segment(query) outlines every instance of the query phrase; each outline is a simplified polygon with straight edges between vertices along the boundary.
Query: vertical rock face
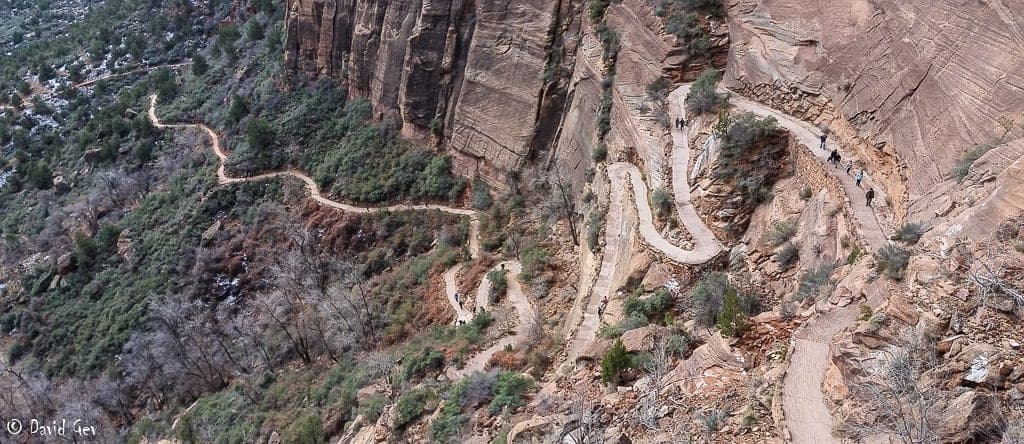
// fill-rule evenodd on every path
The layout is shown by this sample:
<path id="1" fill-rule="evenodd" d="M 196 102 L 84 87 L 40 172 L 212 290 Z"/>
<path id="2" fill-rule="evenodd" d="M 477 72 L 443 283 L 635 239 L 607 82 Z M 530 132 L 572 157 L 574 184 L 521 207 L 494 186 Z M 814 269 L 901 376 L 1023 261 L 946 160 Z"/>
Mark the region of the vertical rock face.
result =
<path id="1" fill-rule="evenodd" d="M 486 159 L 500 170 L 517 169 L 528 153 L 531 139 L 538 112 L 538 103 L 543 84 L 542 74 L 546 64 L 550 30 L 556 19 L 557 2 L 546 1 L 499 0 L 479 2 L 476 28 L 468 50 L 464 77 L 455 108 L 451 131 L 451 146 L 474 157 Z"/>
<path id="2" fill-rule="evenodd" d="M 559 58 L 551 63 L 572 63 L 572 53 L 563 52 L 564 40 L 575 40 L 579 10 L 577 3 L 569 0 L 287 0 L 286 67 L 291 74 L 334 77 L 347 86 L 351 95 L 370 97 L 377 113 L 399 117 L 407 134 L 424 136 L 428 130 L 446 139 L 459 153 L 455 165 L 469 174 L 478 169 L 494 182 L 505 172 L 517 169 L 533 149 L 547 149 L 555 137 L 548 131 L 539 136 L 537 129 L 540 116 L 550 107 L 561 106 L 561 102 L 544 99 L 545 85 L 558 84 L 560 79 L 544 77 L 553 46 L 559 46 Z"/>
<path id="3" fill-rule="evenodd" d="M 729 7 L 731 46 L 727 79 L 733 86 L 748 87 L 771 85 L 784 94 L 797 91 L 829 100 L 869 140 L 886 143 L 886 151 L 894 150 L 902 163 L 910 201 L 917 200 L 945 178 L 965 150 L 1003 134 L 1007 120 L 1020 122 L 1024 106 L 1024 49 L 1024 1 L 1000 0 L 974 2 L 909 0 L 732 0 Z"/>

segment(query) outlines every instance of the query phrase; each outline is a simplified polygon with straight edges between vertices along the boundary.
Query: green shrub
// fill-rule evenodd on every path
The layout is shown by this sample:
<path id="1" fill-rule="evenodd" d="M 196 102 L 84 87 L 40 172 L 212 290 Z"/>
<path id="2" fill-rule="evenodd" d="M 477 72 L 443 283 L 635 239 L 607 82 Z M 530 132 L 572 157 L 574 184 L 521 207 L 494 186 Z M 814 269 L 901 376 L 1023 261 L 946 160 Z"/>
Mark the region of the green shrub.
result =
<path id="1" fill-rule="evenodd" d="M 633 360 L 619 338 L 618 338 L 605 354 L 601 364 L 603 381 L 617 384 L 620 380 L 622 372 L 633 366 Z"/>
<path id="2" fill-rule="evenodd" d="M 659 217 L 665 217 L 669 215 L 673 206 L 673 199 L 671 194 L 664 187 L 659 187 L 653 191 L 652 200 L 656 212 Z"/>
<path id="3" fill-rule="evenodd" d="M 765 236 L 766 244 L 772 247 L 776 247 L 792 239 L 797 234 L 797 225 L 795 221 L 791 220 L 781 220 L 773 223 Z"/>
<path id="4" fill-rule="evenodd" d="M 814 269 L 803 273 L 797 292 L 793 299 L 797 301 L 801 301 L 809 297 L 815 298 L 815 300 L 827 298 L 831 295 L 832 289 L 832 282 L 830 277 L 834 268 L 833 264 L 826 263 L 821 265 Z"/>
<path id="5" fill-rule="evenodd" d="M 489 210 L 493 203 L 488 187 L 485 182 L 479 178 L 474 179 L 473 186 L 472 207 L 477 210 L 484 211 Z"/>
<path id="6" fill-rule="evenodd" d="M 499 374 L 494 387 L 494 395 L 488 409 L 490 414 L 493 415 L 500 413 L 506 408 L 511 411 L 518 407 L 524 405 L 523 395 L 527 392 L 535 388 L 534 382 L 529 378 L 514 372 L 504 371 Z"/>
<path id="7" fill-rule="evenodd" d="M 801 190 L 800 194 L 800 198 L 805 201 L 810 199 L 813 195 L 813 190 L 809 187 L 805 187 Z"/>
<path id="8" fill-rule="evenodd" d="M 787 269 L 795 265 L 799 258 L 799 248 L 791 242 L 787 242 L 776 252 L 776 256 L 775 258 L 777 262 L 782 269 Z"/>
<path id="9" fill-rule="evenodd" d="M 726 292 L 721 310 L 716 317 L 716 325 L 723 334 L 727 336 L 737 336 L 747 327 L 747 319 L 750 314 L 743 305 L 736 289 L 730 286 Z"/>
<path id="10" fill-rule="evenodd" d="M 854 244 L 851 250 L 846 259 L 846 264 L 850 265 L 854 264 L 858 260 L 866 254 L 858 245 Z"/>
<path id="11" fill-rule="evenodd" d="M 610 4 L 610 0 L 592 0 L 588 8 L 588 16 L 591 21 L 596 23 L 601 21 L 605 14 L 606 10 Z"/>
<path id="12" fill-rule="evenodd" d="M 666 349 L 669 353 L 678 356 L 683 356 L 687 354 L 693 344 L 693 339 L 686 332 L 677 332 L 679 333 L 674 333 L 668 336 L 665 343 Z"/>
<path id="13" fill-rule="evenodd" d="M 286 428 L 283 432 L 281 436 L 283 442 L 299 444 L 319 444 L 323 443 L 325 439 L 322 424 L 318 416 L 313 414 L 308 414 L 300 417 Z"/>
<path id="14" fill-rule="evenodd" d="M 193 75 L 198 76 L 202 76 L 207 73 L 209 69 L 209 65 L 206 59 L 201 54 L 197 53 L 192 58 L 192 67 L 191 67 Z"/>
<path id="15" fill-rule="evenodd" d="M 233 123 L 241 121 L 244 117 L 248 115 L 250 107 L 248 102 L 245 98 L 240 96 L 237 94 L 233 94 L 227 117 L 228 121 Z"/>
<path id="16" fill-rule="evenodd" d="M 606 160 L 608 151 L 606 143 L 602 140 L 597 143 L 597 144 L 592 151 L 592 157 L 594 161 L 598 163 L 602 162 Z"/>
<path id="17" fill-rule="evenodd" d="M 507 289 L 507 270 L 493 270 L 487 273 L 487 277 L 491 284 L 491 290 L 493 295 L 502 295 L 506 293 Z"/>
<path id="18" fill-rule="evenodd" d="M 443 353 L 430 347 L 422 347 L 424 348 L 414 349 L 407 353 L 403 360 L 404 361 L 401 375 L 403 380 L 411 380 L 416 377 L 423 376 L 427 371 L 440 369 L 444 361 L 444 357 Z"/>
<path id="19" fill-rule="evenodd" d="M 598 113 L 596 117 L 596 124 L 598 131 L 599 140 L 603 141 L 605 137 L 611 128 L 611 113 L 613 97 L 611 87 L 602 90 L 601 101 L 601 105 Z"/>
<path id="20" fill-rule="evenodd" d="M 720 409 L 715 408 L 699 412 L 695 414 L 696 417 L 704 429 L 706 434 L 709 436 L 718 431 L 721 430 L 728 418 L 727 412 Z"/>
<path id="21" fill-rule="evenodd" d="M 423 388 L 417 388 L 406 392 L 400 397 L 394 410 L 394 417 L 392 423 L 393 428 L 397 431 L 401 432 L 409 425 L 419 418 L 425 411 L 429 402 L 433 401 L 436 395 L 430 390 Z"/>
<path id="22" fill-rule="evenodd" d="M 875 269 L 882 272 L 889 278 L 895 280 L 902 280 L 911 255 L 910 251 L 895 245 L 886 245 L 875 253 Z"/>
<path id="23" fill-rule="evenodd" d="M 543 247 L 538 244 L 531 244 L 522 250 L 520 257 L 521 263 L 521 271 L 520 275 L 524 281 L 531 281 L 547 268 L 550 260 L 550 255 Z"/>
<path id="24" fill-rule="evenodd" d="M 727 275 L 723 273 L 708 273 L 697 284 L 691 294 L 691 301 L 695 310 L 695 319 L 700 325 L 707 326 L 714 325 L 722 308 L 727 290 L 731 287 L 728 281 Z"/>
<path id="25" fill-rule="evenodd" d="M 869 305 L 861 303 L 858 308 L 859 310 L 858 321 L 868 321 L 873 315 L 873 310 Z"/>
<path id="26" fill-rule="evenodd" d="M 42 190 L 50 189 L 53 185 L 53 172 L 49 165 L 42 161 L 38 161 L 27 164 L 23 167 L 19 166 L 19 173 L 25 180 L 28 183 L 37 189 Z"/>
<path id="27" fill-rule="evenodd" d="M 892 240 L 902 242 L 908 245 L 913 245 L 917 243 L 923 234 L 927 231 L 923 225 L 918 223 L 907 223 L 898 228 L 897 231 L 889 238 Z"/>
<path id="28" fill-rule="evenodd" d="M 723 99 L 716 90 L 721 79 L 721 71 L 713 68 L 709 68 L 702 71 L 691 87 L 686 99 L 686 103 L 688 110 L 697 115 L 714 112 L 723 103 Z"/>
<path id="29" fill-rule="evenodd" d="M 605 208 L 598 208 L 591 211 L 587 218 L 587 243 L 592 251 L 597 251 L 600 247 L 600 242 L 599 238 L 604 228 L 607 211 Z"/>
<path id="30" fill-rule="evenodd" d="M 246 38 L 250 41 L 256 41 L 263 40 L 265 36 L 264 29 L 262 25 L 255 19 L 251 19 L 248 23 L 246 29 Z"/>
<path id="31" fill-rule="evenodd" d="M 376 394 L 369 397 L 360 403 L 357 411 L 359 415 L 362 415 L 367 422 L 372 424 L 379 418 L 387 404 L 387 398 Z"/>
<path id="32" fill-rule="evenodd" d="M 652 318 L 659 314 L 663 313 L 671 307 L 673 301 L 671 296 L 667 289 L 661 288 L 654 293 L 644 298 L 639 297 L 635 294 L 628 297 L 624 303 L 624 312 L 627 316 L 642 315 L 647 318 Z"/>

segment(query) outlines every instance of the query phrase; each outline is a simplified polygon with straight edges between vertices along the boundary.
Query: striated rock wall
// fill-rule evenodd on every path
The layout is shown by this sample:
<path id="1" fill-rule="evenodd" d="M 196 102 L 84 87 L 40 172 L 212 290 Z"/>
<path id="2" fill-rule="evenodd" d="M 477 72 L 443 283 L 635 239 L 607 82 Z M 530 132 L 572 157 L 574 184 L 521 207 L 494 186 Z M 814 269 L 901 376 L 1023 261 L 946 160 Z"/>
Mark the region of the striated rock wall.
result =
<path id="1" fill-rule="evenodd" d="M 403 135 L 439 142 L 452 149 L 455 171 L 468 176 L 479 174 L 495 188 L 508 189 L 508 173 L 521 170 L 526 160 L 537 160 L 536 164 L 572 170 L 574 181 L 593 165 L 589 154 L 598 141 L 593 127 L 600 103 L 601 81 L 607 69 L 601 57 L 602 46 L 582 0 L 287 0 L 285 59 L 287 75 L 334 78 L 347 87 L 350 95 L 370 98 L 377 116 L 389 116 L 402 123 Z M 647 86 L 662 76 L 678 79 L 692 77 L 697 65 L 707 61 L 690 58 L 675 38 L 664 35 L 662 19 L 654 15 L 655 3 L 647 0 L 624 0 L 607 8 L 606 23 L 619 36 L 621 50 L 614 67 L 612 129 L 607 142 L 612 153 L 633 152 L 641 159 L 651 180 L 658 185 L 663 179 L 667 129 L 652 112 L 645 94 Z M 719 24 L 714 27 L 720 38 L 711 55 L 718 59 L 725 53 L 725 28 Z"/>
<path id="2" fill-rule="evenodd" d="M 457 150 L 456 168 L 467 175 L 480 171 L 494 185 L 503 186 L 502 174 L 519 169 L 523 161 L 536 150 L 548 150 L 553 142 L 566 98 L 567 77 L 572 71 L 583 2 L 571 0 L 366 0 L 287 0 L 285 67 L 289 75 L 336 78 L 348 88 L 350 95 L 370 97 L 377 114 L 392 116 L 403 123 L 403 134 L 416 137 L 437 136 Z"/>
<path id="3" fill-rule="evenodd" d="M 947 178 L 953 166 L 965 151 L 1002 133 L 1005 120 L 1019 120 L 1024 107 L 1024 59 L 1015 56 L 1024 50 L 1024 35 L 1020 31 L 1020 23 L 1024 23 L 1024 1 L 1000 0 L 982 2 L 863 0 L 731 0 L 729 7 L 731 42 L 727 82 L 738 88 L 769 87 L 779 94 L 799 93 L 833 105 L 871 145 L 884 143 L 882 151 L 895 154 L 900 161 L 899 174 L 907 184 L 906 198 L 911 204 Z"/>

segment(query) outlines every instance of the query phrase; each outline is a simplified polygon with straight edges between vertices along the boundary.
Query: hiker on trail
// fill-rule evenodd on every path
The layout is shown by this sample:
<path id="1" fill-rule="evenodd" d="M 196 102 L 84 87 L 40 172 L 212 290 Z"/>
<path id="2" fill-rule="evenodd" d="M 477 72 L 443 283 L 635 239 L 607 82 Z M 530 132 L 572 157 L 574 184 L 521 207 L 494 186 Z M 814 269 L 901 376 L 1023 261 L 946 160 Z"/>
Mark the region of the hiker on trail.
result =
<path id="1" fill-rule="evenodd" d="M 597 313 L 600 321 L 601 319 L 602 321 L 605 308 L 603 305 L 599 307 Z"/>
<path id="2" fill-rule="evenodd" d="M 837 159 L 839 155 L 837 149 L 833 149 L 828 158 L 828 162 L 834 165 L 836 160 Z"/>
<path id="3" fill-rule="evenodd" d="M 874 192 L 873 188 L 869 188 L 865 196 L 866 198 L 866 206 L 870 207 L 871 206 L 871 202 L 875 196 L 875 192 Z"/>
<path id="4" fill-rule="evenodd" d="M 853 165 L 852 160 L 850 161 L 848 161 L 848 163 L 846 167 L 846 174 L 849 175 Z"/>
<path id="5" fill-rule="evenodd" d="M 824 150 L 826 146 L 826 141 L 828 134 L 825 132 L 823 132 L 820 137 L 820 149 Z"/>
<path id="6" fill-rule="evenodd" d="M 836 151 L 834 163 L 834 167 L 838 168 L 841 163 L 841 154 L 838 153 L 838 151 Z"/>
<path id="7" fill-rule="evenodd" d="M 458 292 L 457 291 L 454 295 L 454 298 L 455 300 L 458 304 L 460 309 L 464 308 L 463 307 L 462 301 L 460 300 L 460 296 Z"/>
<path id="8" fill-rule="evenodd" d="M 859 188 L 864 176 L 864 169 L 860 169 L 855 175 L 856 184 Z"/>

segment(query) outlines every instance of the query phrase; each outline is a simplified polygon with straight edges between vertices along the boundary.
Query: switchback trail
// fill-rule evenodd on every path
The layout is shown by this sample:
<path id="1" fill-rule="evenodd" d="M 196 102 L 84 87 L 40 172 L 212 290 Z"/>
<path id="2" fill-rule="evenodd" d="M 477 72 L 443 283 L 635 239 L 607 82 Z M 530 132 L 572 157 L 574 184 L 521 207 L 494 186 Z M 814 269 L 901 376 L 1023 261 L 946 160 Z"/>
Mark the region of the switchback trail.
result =
<path id="1" fill-rule="evenodd" d="M 605 249 L 599 274 L 579 327 L 569 343 L 568 358 L 571 363 L 595 337 L 601 323 L 596 314 L 602 298 L 612 296 L 612 278 L 624 264 L 621 249 L 634 228 L 633 224 L 624 223 L 624 204 L 632 197 L 638 217 L 639 234 L 643 241 L 675 262 L 692 265 L 705 263 L 721 252 L 723 247 L 699 217 L 691 203 L 691 188 L 688 181 L 689 147 L 689 125 L 680 129 L 672 128 L 672 187 L 679 219 L 692 236 L 695 248 L 687 251 L 669 242 L 655 228 L 648 198 L 648 190 L 640 170 L 634 165 L 622 162 L 609 165 L 608 170 L 611 186 Z M 833 442 L 831 415 L 824 400 L 821 385 L 828 362 L 828 346 L 835 333 L 851 324 L 856 318 L 853 308 L 834 309 L 815 319 L 794 336 L 794 347 L 789 372 L 783 383 L 784 410 L 793 441 L 800 443 Z M 775 118 L 779 126 L 791 132 L 801 146 L 811 152 L 840 182 L 859 229 L 859 234 L 871 248 L 877 249 L 886 244 L 884 231 L 873 210 L 862 203 L 864 190 L 872 184 L 870 177 L 865 177 L 864 188 L 859 187 L 852 176 L 845 174 L 845 170 L 829 167 L 826 162 L 828 151 L 817 149 L 819 133 L 812 125 L 782 112 L 732 94 L 729 102 L 739 109 L 762 116 Z M 676 89 L 668 96 L 671 121 L 685 116 L 685 99 L 691 86 L 687 84 Z M 883 189 L 875 185 L 878 201 L 884 201 Z M 632 189 L 632 196 L 626 194 L 625 189 Z M 877 296 L 869 302 L 877 304 Z M 847 159 L 854 158 L 847 152 Z"/>
<path id="2" fill-rule="evenodd" d="M 574 361 L 588 344 L 595 338 L 601 323 L 597 313 L 603 299 L 612 300 L 614 275 L 619 272 L 624 260 L 619 250 L 627 242 L 632 230 L 638 226 L 642 240 L 674 262 L 690 265 L 703 264 L 718 255 L 724 248 L 699 216 L 692 204 L 687 172 L 690 152 L 688 130 L 688 125 L 682 129 L 672 128 L 673 144 L 671 158 L 674 201 L 679 220 L 690 234 L 694 243 L 694 248 L 689 250 L 678 247 L 659 233 L 653 222 L 653 213 L 648 199 L 649 190 L 638 167 L 626 162 L 616 162 L 607 167 L 610 183 L 610 193 L 605 234 L 605 247 L 599 274 L 579 327 L 569 344 L 568 357 L 570 362 Z M 686 84 L 672 92 L 669 97 L 670 118 L 674 121 L 685 114 L 684 101 L 690 86 Z M 631 197 L 625 190 L 632 190 L 632 201 L 638 217 L 638 224 L 627 223 L 624 213 Z"/>
<path id="3" fill-rule="evenodd" d="M 476 211 L 467 209 L 434 204 L 375 206 L 358 206 L 335 201 L 324 196 L 315 181 L 305 174 L 297 170 L 288 170 L 263 174 L 249 177 L 231 177 L 226 173 L 225 166 L 228 156 L 224 151 L 218 134 L 210 127 L 202 123 L 184 124 L 166 124 L 161 122 L 156 114 L 157 95 L 150 96 L 148 115 L 151 122 L 158 129 L 188 128 L 201 130 L 210 138 L 213 150 L 219 161 L 217 171 L 218 185 L 226 185 L 236 183 L 268 180 L 281 177 L 289 177 L 297 179 L 304 183 L 312 199 L 319 204 L 345 212 L 364 214 L 388 212 L 419 211 L 433 210 L 468 217 L 470 221 L 469 248 L 471 257 L 476 260 L 479 256 L 480 248 L 479 236 L 480 224 Z M 523 344 L 523 340 L 527 337 L 534 308 L 523 292 L 519 280 L 521 266 L 518 261 L 507 261 L 503 263 L 510 275 L 507 280 L 508 286 L 508 298 L 520 316 L 516 335 L 503 338 L 489 348 L 473 356 L 461 370 L 448 372 L 449 376 L 455 378 L 476 370 L 483 370 L 485 365 L 496 352 L 512 344 Z M 462 268 L 462 264 L 456 264 L 444 273 L 445 296 L 455 313 L 455 322 L 471 322 L 473 314 L 456 301 L 454 295 L 457 290 L 457 276 Z M 484 277 L 480 287 L 486 285 L 489 294 L 489 281 Z M 480 295 L 485 291 L 482 287 L 478 292 L 478 305 Z M 460 300 L 465 302 L 465 295 Z"/>
<path id="4" fill-rule="evenodd" d="M 829 360 L 829 346 L 835 333 L 851 325 L 856 319 L 857 312 L 855 304 L 844 307 L 834 307 L 815 318 L 793 335 L 793 348 L 789 368 L 783 382 L 783 411 L 792 442 L 799 444 L 839 442 L 832 434 L 833 421 L 822 391 L 822 384 Z M 848 199 L 850 208 L 859 228 L 858 233 L 875 252 L 887 243 L 884 231 L 874 211 L 863 203 L 863 195 L 867 187 L 872 185 L 870 177 L 865 177 L 864 188 L 858 187 L 852 175 L 845 174 L 845 170 L 829 166 L 826 160 L 830 151 L 819 149 L 820 131 L 812 125 L 780 111 L 731 93 L 729 102 L 738 108 L 763 117 L 772 117 L 795 137 L 799 145 L 813 154 L 823 166 L 839 180 Z M 875 306 L 881 300 L 879 285 L 876 281 L 868 288 L 873 291 L 867 304 Z M 880 186 L 874 185 L 878 202 L 884 201 L 884 192 Z M 845 158 L 854 159 L 851 153 L 846 153 Z"/>

